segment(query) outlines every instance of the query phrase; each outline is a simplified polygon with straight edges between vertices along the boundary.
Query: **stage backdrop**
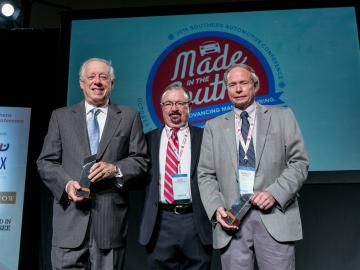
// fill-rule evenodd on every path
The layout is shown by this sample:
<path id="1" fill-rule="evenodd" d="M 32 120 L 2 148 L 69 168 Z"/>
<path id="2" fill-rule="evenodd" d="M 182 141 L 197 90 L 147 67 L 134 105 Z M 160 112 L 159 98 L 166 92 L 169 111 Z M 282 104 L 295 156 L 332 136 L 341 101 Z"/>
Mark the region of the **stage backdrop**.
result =
<path id="1" fill-rule="evenodd" d="M 23 209 L 24 194 L 26 170 L 27 158 L 30 115 L 31 110 L 28 108 L 22 108 L 0 107 L 0 270 L 9 270 L 18 269 L 19 254 Z"/>
<path id="2" fill-rule="evenodd" d="M 83 98 L 78 81 L 78 70 L 83 61 L 91 57 L 99 57 L 112 60 L 117 75 L 115 88 L 112 94 L 112 101 L 131 106 L 140 111 L 145 131 L 161 126 L 160 93 L 168 84 L 180 84 L 186 87 L 191 93 L 193 104 L 190 120 L 192 124 L 203 126 L 206 120 L 229 111 L 231 107 L 222 78 L 225 70 L 232 64 L 245 63 L 254 67 L 261 80 L 257 101 L 267 105 L 290 106 L 295 113 L 304 135 L 310 158 L 312 171 L 360 170 L 360 105 L 360 64 L 359 43 L 355 7 L 342 7 L 226 12 L 216 13 L 96 19 L 74 19 L 71 24 L 69 69 L 68 78 L 68 104 L 75 104 Z"/>

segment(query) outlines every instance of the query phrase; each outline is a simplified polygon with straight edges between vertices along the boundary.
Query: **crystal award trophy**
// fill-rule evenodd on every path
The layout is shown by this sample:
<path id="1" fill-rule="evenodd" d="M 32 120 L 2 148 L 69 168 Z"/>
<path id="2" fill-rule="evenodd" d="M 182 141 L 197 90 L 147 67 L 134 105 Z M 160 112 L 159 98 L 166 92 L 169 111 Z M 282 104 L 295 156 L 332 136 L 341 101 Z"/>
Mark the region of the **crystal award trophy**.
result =
<path id="1" fill-rule="evenodd" d="M 232 225 L 239 226 L 241 220 L 246 214 L 251 207 L 251 203 L 250 200 L 253 194 L 243 194 L 242 196 L 241 194 L 239 201 L 233 205 L 230 209 L 225 212 L 227 213 L 226 222 L 227 224 Z"/>
<path id="2" fill-rule="evenodd" d="M 90 186 L 91 182 L 88 178 L 88 176 L 90 173 L 90 169 L 96 162 L 96 154 L 95 154 L 84 159 L 81 177 L 80 180 L 80 184 L 81 188 L 77 190 L 76 191 L 76 195 L 79 196 L 87 198 L 91 197 L 90 196 Z"/>

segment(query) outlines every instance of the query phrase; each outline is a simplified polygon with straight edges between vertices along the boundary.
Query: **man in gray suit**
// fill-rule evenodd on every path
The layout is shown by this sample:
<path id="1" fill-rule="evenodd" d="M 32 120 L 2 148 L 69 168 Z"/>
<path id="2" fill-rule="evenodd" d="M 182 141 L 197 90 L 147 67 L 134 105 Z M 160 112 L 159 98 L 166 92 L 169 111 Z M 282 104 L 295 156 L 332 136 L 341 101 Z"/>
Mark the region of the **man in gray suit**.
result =
<path id="1" fill-rule="evenodd" d="M 200 194 L 209 219 L 214 222 L 213 231 L 213 247 L 220 250 L 222 266 L 224 270 L 231 269 L 254 270 L 255 259 L 260 270 L 282 270 L 295 269 L 295 258 L 294 241 L 302 239 L 302 230 L 297 198 L 299 191 L 307 177 L 309 163 L 300 129 L 290 108 L 270 107 L 263 106 L 255 102 L 255 95 L 259 88 L 259 80 L 253 69 L 249 65 L 241 64 L 230 67 L 224 75 L 224 81 L 227 87 L 229 99 L 234 105 L 234 110 L 207 122 L 205 126 L 198 169 L 198 173 Z M 241 221 L 239 227 L 226 222 L 227 214 L 226 210 L 238 202 L 241 196 L 249 193 L 253 194 L 251 198 L 252 208 Z"/>
<path id="2" fill-rule="evenodd" d="M 142 176 L 146 173 L 148 161 L 146 143 L 139 114 L 128 107 L 110 104 L 109 97 L 115 81 L 114 69 L 109 61 L 97 58 L 93 58 L 84 62 L 80 70 L 80 85 L 85 99 L 78 104 L 58 109 L 53 112 L 50 121 L 48 132 L 45 138 L 43 148 L 37 162 L 39 172 L 43 181 L 52 193 L 54 197 L 53 212 L 53 234 L 51 254 L 53 269 L 88 269 L 88 262 L 92 269 L 123 269 L 127 229 L 128 195 L 124 187 L 135 179 Z M 79 196 L 77 192 L 80 188 L 79 180 L 81 176 L 84 159 L 92 155 L 96 155 L 96 163 L 92 166 L 88 177 L 91 182 L 90 189 L 90 198 Z"/>

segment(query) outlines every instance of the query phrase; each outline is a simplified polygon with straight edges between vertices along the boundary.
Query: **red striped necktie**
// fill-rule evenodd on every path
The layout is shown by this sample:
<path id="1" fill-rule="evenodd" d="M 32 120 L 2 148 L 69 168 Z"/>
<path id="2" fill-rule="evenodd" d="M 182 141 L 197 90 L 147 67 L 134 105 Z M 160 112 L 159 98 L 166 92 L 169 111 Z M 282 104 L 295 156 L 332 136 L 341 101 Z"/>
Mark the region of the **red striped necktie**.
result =
<path id="1" fill-rule="evenodd" d="M 179 162 L 178 158 L 179 148 L 179 142 L 177 134 L 179 128 L 173 128 L 172 131 L 170 138 L 168 142 L 166 154 L 165 172 L 164 183 L 164 197 L 167 203 L 174 203 L 173 184 L 172 177 L 173 175 L 178 173 L 178 168 Z"/>

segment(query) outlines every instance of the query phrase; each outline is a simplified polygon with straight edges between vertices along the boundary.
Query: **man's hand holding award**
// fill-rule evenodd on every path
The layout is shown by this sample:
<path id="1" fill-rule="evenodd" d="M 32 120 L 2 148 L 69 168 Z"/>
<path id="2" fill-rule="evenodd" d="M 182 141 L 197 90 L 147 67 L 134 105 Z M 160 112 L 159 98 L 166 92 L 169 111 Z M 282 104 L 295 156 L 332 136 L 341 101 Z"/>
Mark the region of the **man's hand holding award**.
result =
<path id="1" fill-rule="evenodd" d="M 253 194 L 243 194 L 242 196 L 241 194 L 239 201 L 233 205 L 230 209 L 226 211 L 227 215 L 226 219 L 225 220 L 227 224 L 232 225 L 239 226 L 241 221 L 251 207 L 251 201 L 250 201 Z"/>
<path id="2" fill-rule="evenodd" d="M 91 182 L 88 177 L 90 173 L 90 169 L 96 162 L 96 154 L 95 154 L 84 159 L 81 177 L 80 180 L 80 189 L 77 189 L 76 191 L 76 195 L 82 197 L 86 198 L 90 198 L 90 186 Z"/>

